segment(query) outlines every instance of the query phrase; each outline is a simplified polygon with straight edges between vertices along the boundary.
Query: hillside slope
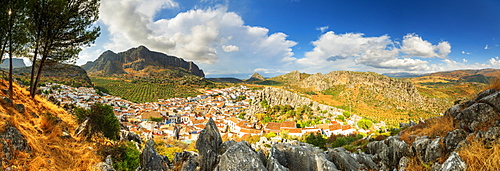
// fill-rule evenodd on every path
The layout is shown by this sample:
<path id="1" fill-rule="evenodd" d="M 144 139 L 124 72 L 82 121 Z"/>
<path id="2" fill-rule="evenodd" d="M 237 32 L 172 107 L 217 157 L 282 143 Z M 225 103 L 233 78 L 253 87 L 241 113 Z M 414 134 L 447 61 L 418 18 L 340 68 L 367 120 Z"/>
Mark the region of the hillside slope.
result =
<path id="1" fill-rule="evenodd" d="M 0 149 L 4 152 L 0 154 L 2 170 L 7 170 L 11 169 L 18 170 L 90 170 L 94 165 L 102 160 L 96 153 L 96 148 L 95 144 L 82 140 L 74 135 L 74 131 L 78 125 L 72 115 L 42 98 L 36 96 L 34 100 L 30 99 L 29 92 L 15 84 L 14 89 L 14 98 L 12 101 L 16 107 L 11 107 L 6 98 L 5 91 L 0 91 L 0 138 Z M 0 79 L 0 89 L 7 89 L 8 82 Z"/>
<path id="2" fill-rule="evenodd" d="M 432 117 L 445 110 L 447 103 L 439 99 L 428 98 L 421 95 L 418 90 L 411 82 L 393 78 L 371 72 L 334 71 L 327 74 L 307 74 L 294 71 L 293 72 L 283 75 L 268 79 L 268 81 L 278 82 L 284 87 L 294 92 L 301 93 L 315 101 L 328 105 L 337 107 L 369 119 L 376 122 L 384 120 L 387 124 L 395 126 L 400 122 L 407 122 L 408 119 L 415 120 Z"/>
<path id="3" fill-rule="evenodd" d="M 86 71 L 80 67 L 75 65 L 63 64 L 59 64 L 52 66 L 48 65 L 44 67 L 44 69 L 40 78 L 40 83 L 48 82 L 52 82 L 57 83 L 68 85 L 74 87 L 92 87 L 93 85 L 91 80 L 88 76 Z M 31 67 L 25 67 L 21 68 L 14 68 L 14 75 L 21 78 L 24 81 L 29 80 L 31 72 Z"/>

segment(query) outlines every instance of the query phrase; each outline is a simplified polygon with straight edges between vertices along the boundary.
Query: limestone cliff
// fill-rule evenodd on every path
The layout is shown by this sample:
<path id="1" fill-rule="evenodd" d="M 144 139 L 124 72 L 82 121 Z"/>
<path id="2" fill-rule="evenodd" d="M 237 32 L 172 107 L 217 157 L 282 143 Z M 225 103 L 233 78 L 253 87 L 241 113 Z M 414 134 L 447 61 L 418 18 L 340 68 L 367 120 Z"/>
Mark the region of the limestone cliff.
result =
<path id="1" fill-rule="evenodd" d="M 184 59 L 172 56 L 167 55 L 162 53 L 151 51 L 143 46 L 138 46 L 140 47 L 130 49 L 124 52 L 121 52 L 117 54 L 109 50 L 100 55 L 98 59 L 93 62 L 89 62 L 81 67 L 88 71 L 90 75 L 108 76 L 112 76 L 116 74 L 124 74 L 128 72 L 125 70 L 129 68 L 135 71 L 143 70 L 151 66 L 164 69 L 177 69 L 185 71 L 197 76 L 201 77 L 205 76 L 203 72 L 197 65 L 190 61 L 185 61 Z"/>
<path id="2" fill-rule="evenodd" d="M 281 89 L 277 88 L 267 87 L 258 93 L 256 95 L 249 107 L 246 117 L 251 120 L 255 119 L 255 114 L 262 113 L 267 110 L 262 106 L 261 107 L 261 102 L 265 100 L 272 107 L 278 105 L 289 105 L 295 108 L 297 108 L 304 105 L 308 105 L 313 111 L 316 116 L 323 116 L 327 117 L 329 114 L 336 115 L 342 114 L 343 110 L 333 107 L 321 104 L 310 99 L 301 96 L 286 90 Z M 322 113 L 319 111 L 327 111 L 326 113 Z"/>

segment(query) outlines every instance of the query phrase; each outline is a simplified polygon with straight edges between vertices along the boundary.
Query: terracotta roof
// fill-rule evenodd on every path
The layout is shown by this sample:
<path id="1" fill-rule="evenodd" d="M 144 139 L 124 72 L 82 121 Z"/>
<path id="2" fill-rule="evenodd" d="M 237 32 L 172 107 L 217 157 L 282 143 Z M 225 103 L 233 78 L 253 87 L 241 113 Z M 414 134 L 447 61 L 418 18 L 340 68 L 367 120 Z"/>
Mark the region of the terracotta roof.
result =
<path id="1" fill-rule="evenodd" d="M 243 133 L 253 134 L 257 134 L 261 132 L 261 130 L 255 129 L 248 129 L 244 128 L 239 131 Z"/>
<path id="2" fill-rule="evenodd" d="M 235 117 L 231 117 L 230 119 L 229 117 L 229 120 L 235 123 L 238 123 L 240 120 L 239 119 Z"/>
<path id="3" fill-rule="evenodd" d="M 265 128 L 267 129 L 274 130 L 280 130 L 281 126 L 281 123 L 271 122 L 269 122 L 266 126 Z"/>
<path id="4" fill-rule="evenodd" d="M 342 125 L 342 130 L 347 130 L 352 128 L 351 125 Z"/>
<path id="5" fill-rule="evenodd" d="M 317 128 L 325 130 L 329 129 L 329 125 L 327 124 L 320 124 L 316 125 L 316 129 Z"/>
<path id="6" fill-rule="evenodd" d="M 342 129 L 342 125 L 341 127 L 340 123 L 336 123 L 336 124 L 329 125 L 329 127 L 330 131 L 337 130 L 338 130 Z"/>
<path id="7" fill-rule="evenodd" d="M 288 128 L 296 128 L 296 122 L 288 121 L 283 121 L 282 123 L 281 121 L 281 125 L 282 129 L 283 127 Z"/>
<path id="8" fill-rule="evenodd" d="M 290 132 L 288 133 L 302 133 L 302 129 L 300 128 L 282 128 L 282 130 L 286 130 Z"/>

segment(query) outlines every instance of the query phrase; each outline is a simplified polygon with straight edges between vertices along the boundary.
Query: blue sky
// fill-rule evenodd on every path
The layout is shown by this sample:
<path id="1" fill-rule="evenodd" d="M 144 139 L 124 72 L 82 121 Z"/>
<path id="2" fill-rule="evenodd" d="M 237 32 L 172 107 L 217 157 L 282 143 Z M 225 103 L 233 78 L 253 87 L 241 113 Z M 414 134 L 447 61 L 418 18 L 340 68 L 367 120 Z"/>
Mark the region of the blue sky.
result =
<path id="1" fill-rule="evenodd" d="M 381 73 L 407 72 L 416 73 L 423 73 L 462 69 L 500 68 L 500 0 L 423 0 L 417 1 L 383 0 L 227 0 L 220 1 L 204 0 L 101 0 L 100 19 L 96 24 L 101 26 L 102 34 L 91 47 L 84 48 L 77 63 L 81 65 L 88 61 L 94 61 L 105 49 L 120 52 L 143 44 L 150 49 L 193 61 L 203 69 L 208 77 L 229 77 L 248 78 L 252 73 L 257 72 L 267 77 L 279 75 L 295 70 L 308 73 L 326 73 L 337 70 L 370 71 Z"/>

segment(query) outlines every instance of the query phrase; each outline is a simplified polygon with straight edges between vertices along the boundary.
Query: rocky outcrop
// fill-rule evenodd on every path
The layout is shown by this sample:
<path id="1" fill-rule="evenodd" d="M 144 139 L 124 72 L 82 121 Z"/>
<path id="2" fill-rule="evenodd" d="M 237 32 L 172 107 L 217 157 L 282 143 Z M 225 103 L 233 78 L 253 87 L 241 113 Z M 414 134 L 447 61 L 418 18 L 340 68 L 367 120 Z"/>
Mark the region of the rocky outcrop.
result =
<path id="1" fill-rule="evenodd" d="M 260 103 L 265 100 L 272 107 L 278 105 L 289 105 L 295 108 L 300 107 L 304 105 L 308 105 L 313 111 L 315 115 L 323 116 L 327 117 L 330 113 L 334 116 L 342 114 L 343 110 L 333 107 L 326 105 L 320 104 L 307 98 L 301 96 L 286 90 L 280 89 L 279 88 L 265 87 L 261 92 L 257 93 L 254 99 L 250 105 L 246 117 L 251 120 L 254 115 L 258 113 L 262 113 L 266 110 Z M 319 111 L 326 111 L 326 113 L 322 113 Z"/>
<path id="2" fill-rule="evenodd" d="M 74 87 L 92 87 L 93 85 L 91 80 L 88 76 L 85 70 L 79 66 L 67 64 L 59 64 L 55 65 L 46 65 L 44 66 L 42 74 L 40 78 L 40 83 L 47 82 L 56 82 L 62 84 L 68 85 Z M 14 75 L 22 77 L 29 76 L 31 72 L 31 67 L 25 67 L 23 68 L 18 68 L 14 69 Z"/>
<path id="3" fill-rule="evenodd" d="M 17 151 L 29 152 L 32 150 L 31 149 L 27 142 L 26 138 L 21 133 L 16 127 L 10 126 L 6 121 L 6 126 L 7 126 L 4 132 L 0 133 L 0 145 L 3 155 L 0 155 L 2 162 L 6 162 L 9 160 L 13 159 L 14 153 L 19 152 Z"/>
<path id="4" fill-rule="evenodd" d="M 261 81 L 265 80 L 265 77 L 264 77 L 258 73 L 255 72 L 248 80 L 245 81 Z"/>
<path id="5" fill-rule="evenodd" d="M 125 69 L 129 68 L 137 71 L 142 70 L 150 66 L 161 67 L 159 68 L 170 69 L 175 68 L 183 70 L 200 77 L 204 77 L 205 75 L 202 70 L 201 71 L 197 65 L 190 61 L 188 62 L 181 58 L 176 57 L 167 55 L 162 53 L 150 51 L 150 50 L 143 46 L 138 46 L 140 47 L 130 49 L 126 51 L 117 54 L 109 50 L 100 55 L 98 59 L 93 62 L 89 62 L 81 67 L 93 74 L 107 76 L 111 76 L 117 74 L 124 74 L 126 73 Z"/>
<path id="6" fill-rule="evenodd" d="M 101 163 L 96 164 L 95 168 L 97 169 L 95 170 L 102 171 L 115 171 L 115 169 L 114 169 L 112 160 L 111 155 L 108 155 L 105 160 L 104 162 L 99 162 Z"/>
<path id="7" fill-rule="evenodd" d="M 198 156 L 197 154 L 193 152 L 183 151 L 184 152 L 174 154 L 176 155 L 173 161 L 175 170 L 180 171 L 192 171 L 196 169 L 198 165 L 198 164 L 197 160 Z"/>
<path id="8" fill-rule="evenodd" d="M 290 171 L 313 170 L 338 170 L 334 163 L 329 160 L 326 155 L 323 151 L 317 148 L 313 148 L 311 145 L 302 143 L 295 145 L 284 143 L 278 143 L 271 148 L 268 159 L 269 162 L 268 167 L 280 169 L 288 168 Z"/>
<path id="9" fill-rule="evenodd" d="M 220 134 L 216 125 L 212 119 L 210 118 L 206 125 L 205 129 L 201 131 L 201 132 L 196 143 L 196 148 L 199 152 L 200 159 L 199 159 L 201 171 L 212 171 L 217 165 L 219 161 L 219 150 L 222 143 L 222 140 Z"/>
<path id="10" fill-rule="evenodd" d="M 119 140 L 122 141 L 134 141 L 140 144 L 142 143 L 142 140 L 140 136 L 134 132 L 130 131 L 121 130 L 119 136 Z"/>
<path id="11" fill-rule="evenodd" d="M 143 151 L 140 155 L 140 166 L 138 170 L 141 171 L 165 171 L 170 169 L 170 162 L 166 156 L 159 155 L 156 151 L 155 149 L 155 145 L 156 145 L 154 141 L 150 139 L 146 143 L 145 147 Z"/>
<path id="12" fill-rule="evenodd" d="M 246 141 L 242 141 L 235 144 L 228 148 L 225 153 L 220 156 L 220 161 L 215 170 L 219 170 L 223 171 L 228 170 L 245 170 L 264 171 L 268 171 L 260 158 L 257 152 L 254 151 Z"/>

